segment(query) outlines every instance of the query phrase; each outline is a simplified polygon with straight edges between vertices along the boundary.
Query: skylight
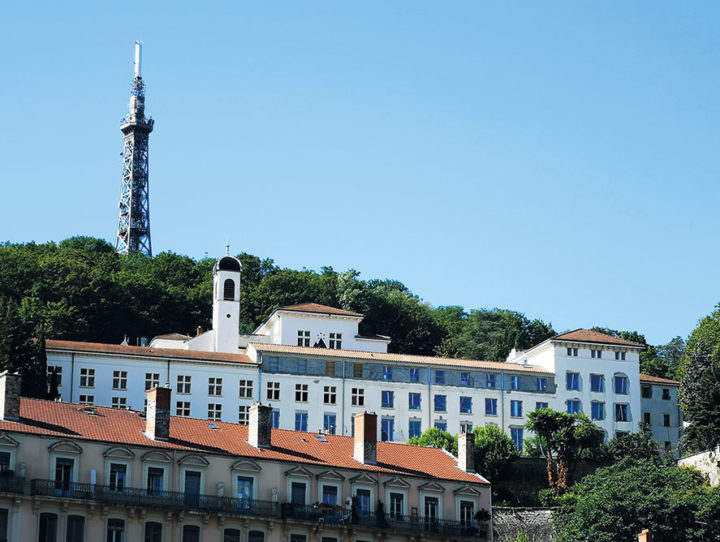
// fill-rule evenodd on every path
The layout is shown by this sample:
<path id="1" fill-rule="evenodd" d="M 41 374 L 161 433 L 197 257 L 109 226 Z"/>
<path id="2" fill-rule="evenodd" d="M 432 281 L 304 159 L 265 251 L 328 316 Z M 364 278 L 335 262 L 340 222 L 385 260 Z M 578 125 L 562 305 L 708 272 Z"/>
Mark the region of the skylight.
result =
<path id="1" fill-rule="evenodd" d="M 217 424 L 211 423 L 207 423 L 208 427 L 210 427 L 212 429 L 219 430 L 220 428 Z"/>

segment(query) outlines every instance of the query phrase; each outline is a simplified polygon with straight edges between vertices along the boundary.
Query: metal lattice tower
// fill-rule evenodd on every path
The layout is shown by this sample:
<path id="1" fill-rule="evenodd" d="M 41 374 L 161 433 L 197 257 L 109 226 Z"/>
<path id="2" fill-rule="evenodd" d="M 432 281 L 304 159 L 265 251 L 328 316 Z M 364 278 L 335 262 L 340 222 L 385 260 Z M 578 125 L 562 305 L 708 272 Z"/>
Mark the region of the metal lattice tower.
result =
<path id="1" fill-rule="evenodd" d="M 137 251 L 151 257 L 152 253 L 150 233 L 148 157 L 149 135 L 153 131 L 154 119 L 145 116 L 145 88 L 141 74 L 141 43 L 135 42 L 134 78 L 128 114 L 122 121 L 121 130 L 124 136 L 124 141 L 121 194 L 119 205 L 119 219 L 116 243 L 116 251 L 122 255 Z"/>

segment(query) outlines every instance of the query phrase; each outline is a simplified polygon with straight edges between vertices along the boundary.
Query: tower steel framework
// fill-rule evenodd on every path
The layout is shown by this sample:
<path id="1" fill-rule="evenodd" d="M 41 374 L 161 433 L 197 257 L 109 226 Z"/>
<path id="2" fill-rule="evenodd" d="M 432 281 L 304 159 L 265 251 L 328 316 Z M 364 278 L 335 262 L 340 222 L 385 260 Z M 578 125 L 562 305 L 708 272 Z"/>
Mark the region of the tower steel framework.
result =
<path id="1" fill-rule="evenodd" d="M 121 128 L 124 138 L 121 195 L 119 205 L 119 218 L 116 242 L 116 251 L 121 254 L 127 254 L 131 252 L 139 252 L 151 257 L 152 253 L 150 231 L 148 158 L 149 150 L 149 134 L 153 131 L 154 122 L 152 118 L 145 116 L 145 87 L 141 73 L 141 43 L 135 42 L 134 78 L 129 107 L 129 114 L 123 119 Z"/>

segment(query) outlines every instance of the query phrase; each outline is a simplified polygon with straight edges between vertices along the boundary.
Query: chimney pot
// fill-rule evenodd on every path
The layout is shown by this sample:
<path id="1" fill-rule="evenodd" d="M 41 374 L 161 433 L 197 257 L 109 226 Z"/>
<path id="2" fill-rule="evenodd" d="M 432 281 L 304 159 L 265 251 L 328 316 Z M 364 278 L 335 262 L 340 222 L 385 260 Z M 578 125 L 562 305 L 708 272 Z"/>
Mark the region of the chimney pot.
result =
<path id="1" fill-rule="evenodd" d="M 196 332 L 196 336 L 198 336 L 202 334 L 203 333 L 203 329 L 202 326 L 197 326 Z"/>
<path id="2" fill-rule="evenodd" d="M 470 432 L 463 432 L 458 437 L 458 468 L 466 472 L 475 472 L 474 457 L 474 445 L 475 435 Z"/>
<path id="3" fill-rule="evenodd" d="M 249 414 L 248 443 L 257 448 L 271 448 L 272 419 L 272 407 L 264 405 L 260 403 L 255 403 L 250 406 Z"/>
<path id="4" fill-rule="evenodd" d="M 164 387 L 156 387 L 147 392 L 146 434 L 152 440 L 168 440 L 170 431 L 170 408 L 171 392 L 170 388 Z"/>
<path id="5" fill-rule="evenodd" d="M 0 419 L 5 420 L 18 420 L 20 417 L 20 408 L 21 376 L 17 373 L 12 373 L 5 371 L 0 374 Z"/>
<path id="6" fill-rule="evenodd" d="M 355 416 L 354 458 L 361 463 L 373 465 L 377 463 L 377 415 L 374 413 L 363 412 Z"/>
<path id="7" fill-rule="evenodd" d="M 652 535 L 650 530 L 646 529 L 644 529 L 638 536 L 638 542 L 652 542 Z"/>

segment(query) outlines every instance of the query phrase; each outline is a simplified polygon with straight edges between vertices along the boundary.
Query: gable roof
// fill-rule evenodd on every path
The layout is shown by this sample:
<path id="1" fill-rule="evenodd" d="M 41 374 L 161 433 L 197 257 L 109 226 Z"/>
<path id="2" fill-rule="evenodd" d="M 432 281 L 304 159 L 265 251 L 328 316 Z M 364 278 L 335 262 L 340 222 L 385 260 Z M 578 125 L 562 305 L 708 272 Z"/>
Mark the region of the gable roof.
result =
<path id="1" fill-rule="evenodd" d="M 186 335 L 178 333 L 166 333 L 168 334 L 159 335 L 154 337 L 151 341 L 156 339 L 177 340 L 187 340 L 191 338 L 189 335 Z"/>
<path id="2" fill-rule="evenodd" d="M 46 347 L 49 352 L 57 352 L 61 351 L 93 353 L 112 355 L 119 355 L 142 358 L 147 357 L 167 359 L 168 358 L 195 361 L 212 361 L 243 364 L 254 364 L 256 363 L 245 354 L 233 354 L 192 350 L 160 348 L 85 342 L 56 340 L 46 340 Z"/>
<path id="3" fill-rule="evenodd" d="M 510 372 L 551 373 L 547 369 L 534 365 L 515 364 L 500 362 L 438 357 L 372 352 L 352 350 L 343 350 L 260 343 L 251 343 L 250 346 L 256 351 L 266 353 L 277 353 L 305 355 L 337 359 L 355 359 L 382 362 L 448 366 L 478 370 L 492 370 Z"/>
<path id="4" fill-rule="evenodd" d="M 377 465 L 364 465 L 353 459 L 354 438 L 345 436 L 323 435 L 323 443 L 312 433 L 273 429 L 271 438 L 272 448 L 258 449 L 247 443 L 248 426 L 218 421 L 211 422 L 219 429 L 212 429 L 208 420 L 176 417 L 171 416 L 170 437 L 167 441 L 152 441 L 144 435 L 145 421 L 137 412 L 95 406 L 89 415 L 87 406 L 26 398 L 21 398 L 20 421 L 0 421 L 0 431 L 35 434 L 67 440 L 95 441 L 127 446 L 141 446 L 157 450 L 175 450 L 204 455 L 216 455 L 269 460 L 329 468 L 342 468 L 399 475 L 410 475 L 487 484 L 487 480 L 477 475 L 464 472 L 458 468 L 456 460 L 441 449 L 419 447 L 387 442 L 378 442 Z"/>
<path id="5" fill-rule="evenodd" d="M 299 312 L 322 314 L 356 317 L 362 317 L 365 315 L 337 308 L 314 303 L 303 303 L 294 305 L 284 306 L 277 309 L 278 311 Z"/>
<path id="6" fill-rule="evenodd" d="M 581 342 L 604 344 L 619 345 L 640 348 L 646 348 L 646 345 L 639 343 L 611 336 L 603 333 L 581 328 L 554 336 L 551 340 Z"/>
<path id="7" fill-rule="evenodd" d="M 640 374 L 640 382 L 659 384 L 664 384 L 674 386 L 680 386 L 681 382 L 669 379 L 658 377 L 642 374 Z"/>

